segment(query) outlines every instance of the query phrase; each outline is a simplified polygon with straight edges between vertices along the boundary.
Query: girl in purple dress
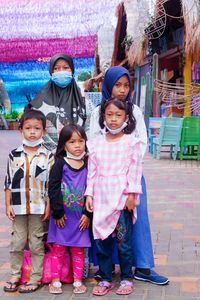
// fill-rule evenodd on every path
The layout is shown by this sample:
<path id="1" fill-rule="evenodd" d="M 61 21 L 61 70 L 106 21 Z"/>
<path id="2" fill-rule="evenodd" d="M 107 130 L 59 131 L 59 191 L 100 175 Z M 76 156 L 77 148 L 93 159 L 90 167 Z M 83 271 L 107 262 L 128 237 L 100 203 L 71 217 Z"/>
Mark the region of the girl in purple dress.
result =
<path id="1" fill-rule="evenodd" d="M 56 160 L 50 173 L 49 186 L 49 194 L 51 210 L 51 216 L 49 224 L 48 238 L 48 242 L 53 244 L 54 251 L 59 257 L 68 246 L 70 252 L 72 263 L 74 282 L 74 293 L 82 293 L 86 292 L 86 287 L 82 282 L 84 266 L 84 247 L 90 247 L 89 229 L 90 215 L 85 209 L 85 201 L 84 194 L 86 186 L 87 170 L 85 158 L 85 153 L 86 135 L 82 127 L 74 124 L 70 124 L 63 127 L 60 133 L 56 154 Z M 62 293 L 62 290 L 58 271 L 52 274 L 53 279 L 49 287 L 49 292 L 55 294 Z"/>

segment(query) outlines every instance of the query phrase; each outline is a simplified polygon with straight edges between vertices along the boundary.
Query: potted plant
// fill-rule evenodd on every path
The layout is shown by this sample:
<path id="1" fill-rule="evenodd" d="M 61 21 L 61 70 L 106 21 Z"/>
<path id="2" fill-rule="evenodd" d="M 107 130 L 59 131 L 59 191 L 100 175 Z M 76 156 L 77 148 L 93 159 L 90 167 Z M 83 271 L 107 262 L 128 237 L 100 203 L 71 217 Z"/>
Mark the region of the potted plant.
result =
<path id="1" fill-rule="evenodd" d="M 19 128 L 19 115 L 20 115 L 18 111 L 11 111 L 10 113 L 6 113 L 5 116 L 5 118 L 7 122 L 9 130 L 18 130 Z"/>

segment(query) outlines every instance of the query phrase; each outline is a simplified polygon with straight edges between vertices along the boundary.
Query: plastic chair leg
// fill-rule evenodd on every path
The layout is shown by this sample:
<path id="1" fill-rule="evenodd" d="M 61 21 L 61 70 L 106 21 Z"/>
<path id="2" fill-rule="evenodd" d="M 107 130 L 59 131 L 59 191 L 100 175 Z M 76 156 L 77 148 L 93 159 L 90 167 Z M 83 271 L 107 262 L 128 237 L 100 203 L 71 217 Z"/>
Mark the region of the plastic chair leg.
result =
<path id="1" fill-rule="evenodd" d="M 157 146 L 156 144 L 153 144 L 153 157 L 156 158 Z"/>
<path id="2" fill-rule="evenodd" d="M 173 145 L 170 145 L 170 159 L 174 158 L 173 157 Z"/>
<path id="3" fill-rule="evenodd" d="M 173 156 L 173 160 L 176 160 L 178 151 L 178 147 L 176 145 L 174 148 Z"/>
<path id="4" fill-rule="evenodd" d="M 161 146 L 158 145 L 157 150 L 157 155 L 156 156 L 159 161 L 160 158 Z"/>

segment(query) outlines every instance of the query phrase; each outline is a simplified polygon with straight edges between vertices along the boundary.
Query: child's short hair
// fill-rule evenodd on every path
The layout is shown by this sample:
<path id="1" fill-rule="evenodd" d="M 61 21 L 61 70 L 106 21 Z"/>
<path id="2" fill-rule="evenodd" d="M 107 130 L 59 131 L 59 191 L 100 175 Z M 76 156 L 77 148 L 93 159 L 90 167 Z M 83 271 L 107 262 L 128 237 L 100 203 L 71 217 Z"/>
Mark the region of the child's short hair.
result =
<path id="1" fill-rule="evenodd" d="M 87 141 L 87 137 L 85 132 L 83 128 L 79 125 L 78 124 L 74 124 L 70 123 L 72 124 L 65 125 L 62 129 L 59 136 L 58 144 L 55 156 L 56 159 L 59 159 L 65 156 L 66 156 L 65 145 L 66 142 L 71 138 L 73 133 L 75 132 L 79 135 L 86 141 Z"/>
<path id="2" fill-rule="evenodd" d="M 23 114 L 20 119 L 19 122 L 19 128 L 22 129 L 25 121 L 28 120 L 32 119 L 36 119 L 42 121 L 42 125 L 44 130 L 46 127 L 46 118 L 44 114 L 39 110 L 34 109 L 30 107 L 26 107 Z"/>
<path id="3" fill-rule="evenodd" d="M 134 130 L 136 126 L 136 121 L 134 116 L 133 115 L 133 107 L 132 103 L 127 102 L 116 98 L 110 98 L 109 100 L 103 101 L 100 108 L 99 123 L 99 124 L 102 129 L 105 127 L 104 123 L 106 107 L 107 109 L 108 105 L 112 104 L 114 105 L 118 108 L 125 111 L 126 115 L 128 115 L 128 119 L 127 124 L 129 124 L 125 127 L 124 132 L 126 134 L 131 134 Z"/>

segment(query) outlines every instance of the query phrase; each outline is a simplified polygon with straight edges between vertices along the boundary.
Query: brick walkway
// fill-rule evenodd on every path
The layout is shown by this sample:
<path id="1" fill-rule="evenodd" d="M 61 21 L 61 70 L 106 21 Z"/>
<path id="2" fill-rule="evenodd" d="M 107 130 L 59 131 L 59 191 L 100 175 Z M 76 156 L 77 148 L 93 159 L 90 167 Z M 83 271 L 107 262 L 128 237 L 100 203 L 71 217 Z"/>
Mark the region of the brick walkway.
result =
<path id="1" fill-rule="evenodd" d="M 147 183 L 149 210 L 155 256 L 156 270 L 170 277 L 170 285 L 162 287 L 147 283 L 135 282 L 135 292 L 129 296 L 117 296 L 114 292 L 115 290 L 105 297 L 101 297 L 101 299 L 165 300 L 200 300 L 200 163 L 196 161 L 173 161 L 169 159 L 169 155 L 165 153 L 161 155 L 161 160 L 155 160 L 147 153 L 144 166 L 144 171 Z M 64 293 L 59 296 L 49 295 L 47 286 L 32 294 L 21 295 L 17 293 L 12 294 L 4 293 L 2 289 L 4 282 L 9 276 L 9 233 L 10 223 L 6 218 L 4 212 L 4 194 L 1 188 L 0 195 L 0 216 L 1 220 L 0 231 L 0 297 L 3 299 L 52 299 L 79 299 L 83 300 L 90 299 L 97 299 L 98 297 L 92 296 L 91 291 L 95 282 L 92 278 L 87 280 L 88 292 L 83 295 L 72 295 L 72 287 L 68 285 L 64 287 Z M 5 173 L 6 159 L 9 151 L 15 147 L 20 143 L 19 133 L 14 131 L 0 131 L 0 182 L 2 187 Z"/>

